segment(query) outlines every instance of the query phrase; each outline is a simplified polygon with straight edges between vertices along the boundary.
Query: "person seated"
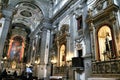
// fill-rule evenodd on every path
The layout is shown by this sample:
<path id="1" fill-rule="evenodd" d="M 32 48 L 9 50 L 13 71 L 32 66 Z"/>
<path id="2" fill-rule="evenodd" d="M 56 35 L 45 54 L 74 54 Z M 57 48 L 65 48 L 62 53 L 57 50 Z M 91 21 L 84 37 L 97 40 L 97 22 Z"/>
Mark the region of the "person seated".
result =
<path id="1" fill-rule="evenodd" d="M 1 74 L 2 78 L 8 77 L 7 76 L 7 72 L 5 68 L 4 70 Z"/>
<path id="2" fill-rule="evenodd" d="M 17 73 L 16 70 L 13 74 L 14 78 L 17 78 Z"/>

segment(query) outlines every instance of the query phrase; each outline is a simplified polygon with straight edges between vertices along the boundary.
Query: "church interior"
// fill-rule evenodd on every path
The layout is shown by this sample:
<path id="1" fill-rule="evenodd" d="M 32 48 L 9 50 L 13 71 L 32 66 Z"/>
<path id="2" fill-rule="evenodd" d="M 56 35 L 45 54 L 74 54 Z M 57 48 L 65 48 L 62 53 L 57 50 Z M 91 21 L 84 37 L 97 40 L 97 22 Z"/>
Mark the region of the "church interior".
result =
<path id="1" fill-rule="evenodd" d="M 0 80 L 120 80 L 120 0 L 0 0 Z"/>

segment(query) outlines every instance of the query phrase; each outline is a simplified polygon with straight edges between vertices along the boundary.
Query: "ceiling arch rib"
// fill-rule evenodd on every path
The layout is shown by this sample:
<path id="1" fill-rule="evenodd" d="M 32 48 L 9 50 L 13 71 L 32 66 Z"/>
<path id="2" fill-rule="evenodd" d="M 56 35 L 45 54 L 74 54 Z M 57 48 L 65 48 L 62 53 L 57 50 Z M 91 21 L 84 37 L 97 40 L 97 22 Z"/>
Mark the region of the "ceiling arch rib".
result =
<path id="1" fill-rule="evenodd" d="M 25 30 L 27 33 L 28 34 L 30 34 L 31 31 L 29 27 L 23 24 L 19 23 L 13 23 L 12 26 L 13 29 L 17 27 L 18 27 Z"/>
<path id="2" fill-rule="evenodd" d="M 17 13 L 14 15 L 13 19 L 13 23 L 20 23 L 25 25 L 30 28 L 31 31 L 35 31 L 34 30 L 38 25 L 43 18 L 43 15 L 41 9 L 35 5 L 29 2 L 20 2 L 22 3 L 18 3 L 15 8 L 17 9 Z"/>

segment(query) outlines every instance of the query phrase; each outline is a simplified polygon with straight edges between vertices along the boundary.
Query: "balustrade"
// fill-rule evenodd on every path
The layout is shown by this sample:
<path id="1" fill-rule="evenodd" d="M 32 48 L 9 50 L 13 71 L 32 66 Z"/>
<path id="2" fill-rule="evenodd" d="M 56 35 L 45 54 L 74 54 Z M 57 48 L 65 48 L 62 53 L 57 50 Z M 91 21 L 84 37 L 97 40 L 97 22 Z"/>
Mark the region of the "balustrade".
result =
<path id="1" fill-rule="evenodd" d="M 92 62 L 92 70 L 93 74 L 120 74 L 120 60 L 112 60 L 108 61 L 101 61 L 97 62 L 96 60 L 96 62 Z"/>

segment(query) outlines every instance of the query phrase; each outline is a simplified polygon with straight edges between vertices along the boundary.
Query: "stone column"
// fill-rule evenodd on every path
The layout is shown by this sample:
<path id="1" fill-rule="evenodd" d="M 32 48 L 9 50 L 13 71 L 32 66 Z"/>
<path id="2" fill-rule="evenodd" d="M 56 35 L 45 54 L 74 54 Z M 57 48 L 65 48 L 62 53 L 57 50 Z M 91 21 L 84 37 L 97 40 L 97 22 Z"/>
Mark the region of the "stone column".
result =
<path id="1" fill-rule="evenodd" d="M 33 65 L 34 62 L 35 52 L 35 39 L 32 39 L 32 43 L 31 50 L 31 56 L 30 61 Z"/>
<path id="2" fill-rule="evenodd" d="M 40 53 L 41 49 L 40 51 L 41 43 L 41 34 L 43 33 L 39 32 L 36 34 L 38 35 L 37 44 L 37 48 L 36 52 L 37 50 L 37 55 L 40 56 Z"/>
<path id="3" fill-rule="evenodd" d="M 27 60 L 27 62 L 30 62 L 31 56 L 32 44 L 31 38 L 29 44 L 27 54 L 29 54 L 29 55 L 25 57 L 29 58 Z"/>
<path id="4" fill-rule="evenodd" d="M 3 27 L 2 33 L 0 34 L 2 34 L 0 40 L 0 61 L 3 53 L 3 50 L 6 38 L 7 38 L 7 36 L 10 24 L 11 24 L 12 19 L 13 11 L 9 10 L 3 10 L 3 13 L 5 17 L 5 21 Z"/>
<path id="5" fill-rule="evenodd" d="M 95 37 L 95 29 L 93 23 L 94 22 L 91 22 L 89 30 L 90 30 L 90 34 L 91 42 L 91 53 L 92 51 L 91 55 L 92 53 L 91 57 L 92 55 L 92 61 L 96 60 L 95 59 L 96 47 L 95 43 L 96 45 L 95 39 L 96 35 Z"/>
<path id="6" fill-rule="evenodd" d="M 117 32 L 118 28 L 117 30 L 117 24 L 115 20 L 111 21 L 113 25 L 113 29 L 112 27 L 114 33 L 116 33 L 112 35 L 115 35 L 113 37 L 115 42 L 114 46 L 115 44 L 115 49 L 114 47 L 115 51 L 114 53 L 117 58 L 119 57 L 118 53 L 119 55 L 118 46 L 118 40 L 117 42 L 118 38 L 118 33 Z"/>
<path id="7" fill-rule="evenodd" d="M 40 38 L 38 34 L 36 36 L 36 58 L 39 54 L 38 55 L 39 52 L 39 48 L 40 40 L 39 42 Z"/>
<path id="8" fill-rule="evenodd" d="M 42 30 L 41 40 L 41 44 L 40 51 L 41 49 L 40 54 L 40 63 L 39 67 L 38 78 L 40 79 L 42 79 L 49 80 L 47 79 L 48 77 L 49 72 L 48 74 L 47 70 L 48 66 L 48 61 L 49 51 L 49 47 L 50 35 L 50 31 L 45 27 L 43 27 Z"/>
<path id="9" fill-rule="evenodd" d="M 77 27 L 76 22 L 77 24 L 75 16 L 72 12 L 71 14 L 72 14 L 70 19 L 70 23 L 69 30 L 70 28 L 69 32 L 70 31 L 68 35 L 69 35 L 67 38 L 67 42 L 69 47 L 68 52 L 69 52 L 68 57 L 68 66 L 69 72 L 68 70 L 69 74 L 68 72 L 68 78 L 69 80 L 73 80 L 73 76 L 74 78 L 73 74 L 74 70 L 73 71 L 71 66 L 70 68 L 70 64 L 72 67 L 72 57 L 74 57 L 74 55 L 78 54 L 74 51 L 76 51 L 75 44 L 75 36 Z"/>
<path id="10" fill-rule="evenodd" d="M 38 43 L 39 38 L 37 34 L 35 35 L 34 44 L 34 48 L 35 46 L 34 53 L 34 57 L 33 55 L 34 59 L 34 63 L 37 59 L 39 46 L 39 41 Z"/>
<path id="11" fill-rule="evenodd" d="M 84 44 L 85 48 L 84 46 L 85 50 L 85 55 L 83 55 L 84 57 L 83 56 L 84 60 L 84 72 L 85 76 L 82 77 L 83 74 L 80 76 L 82 80 L 83 77 L 84 79 L 85 80 L 89 79 L 87 78 L 90 77 L 92 71 L 91 68 L 91 49 L 89 48 L 91 48 L 90 44 L 91 46 L 90 38 L 91 40 L 90 35 L 90 33 L 88 25 L 87 26 L 86 22 L 84 22 L 86 20 L 88 13 L 88 7 L 84 7 L 88 5 L 87 4 L 86 0 L 83 1 L 86 1 L 82 4 L 83 6 L 83 15 L 82 13 L 83 18 L 83 29 L 84 33 L 83 31 L 84 37 L 84 42 L 85 46 Z M 90 12 L 90 16 L 93 16 L 91 14 Z"/>

